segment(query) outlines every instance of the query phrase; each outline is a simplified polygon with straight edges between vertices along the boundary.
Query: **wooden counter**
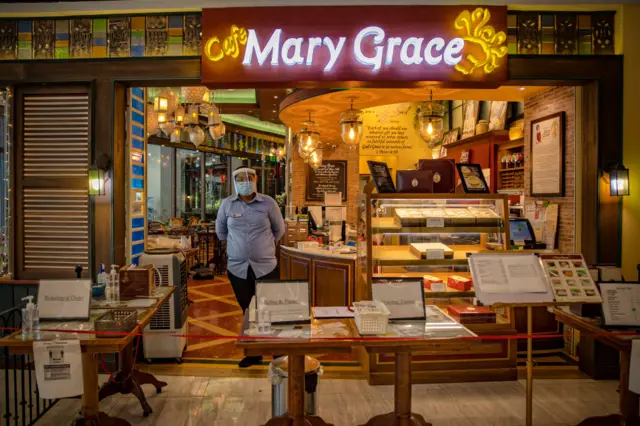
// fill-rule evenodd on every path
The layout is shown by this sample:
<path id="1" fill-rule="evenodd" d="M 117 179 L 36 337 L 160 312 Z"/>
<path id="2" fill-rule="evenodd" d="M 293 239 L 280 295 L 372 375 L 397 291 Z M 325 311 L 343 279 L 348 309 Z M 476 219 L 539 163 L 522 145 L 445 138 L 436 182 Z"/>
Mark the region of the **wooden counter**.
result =
<path id="1" fill-rule="evenodd" d="M 324 250 L 316 249 L 301 250 L 285 246 L 280 246 L 280 271 L 281 279 L 302 280 L 309 280 L 311 291 L 311 302 L 313 306 L 350 306 L 354 299 L 356 259 L 356 254 L 335 254 Z"/>

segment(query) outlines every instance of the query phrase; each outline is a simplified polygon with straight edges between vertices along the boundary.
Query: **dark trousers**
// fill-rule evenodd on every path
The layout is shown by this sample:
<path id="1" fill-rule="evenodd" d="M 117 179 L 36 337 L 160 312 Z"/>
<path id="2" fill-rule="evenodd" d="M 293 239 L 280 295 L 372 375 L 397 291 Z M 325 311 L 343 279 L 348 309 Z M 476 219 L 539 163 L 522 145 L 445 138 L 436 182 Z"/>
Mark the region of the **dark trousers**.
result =
<path id="1" fill-rule="evenodd" d="M 249 266 L 246 279 L 241 278 L 234 275 L 231 272 L 227 271 L 228 277 L 237 300 L 243 312 L 249 307 L 252 298 L 256 292 L 256 277 L 250 265 Z M 258 278 L 262 280 L 279 279 L 279 270 L 276 265 L 275 269 L 266 275 Z"/>

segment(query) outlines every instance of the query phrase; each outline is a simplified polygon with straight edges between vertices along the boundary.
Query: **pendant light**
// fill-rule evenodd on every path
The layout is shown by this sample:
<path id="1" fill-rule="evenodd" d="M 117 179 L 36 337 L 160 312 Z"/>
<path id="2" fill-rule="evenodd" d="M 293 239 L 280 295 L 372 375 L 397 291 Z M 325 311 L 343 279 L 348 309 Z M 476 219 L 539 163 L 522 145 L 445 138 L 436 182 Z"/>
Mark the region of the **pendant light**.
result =
<path id="1" fill-rule="evenodd" d="M 206 137 L 204 131 L 200 128 L 199 123 L 199 109 L 197 105 L 189 106 L 186 114 L 184 120 L 185 125 L 188 126 L 185 130 L 188 134 L 190 142 L 197 147 L 203 143 Z"/>
<path id="2" fill-rule="evenodd" d="M 322 148 L 316 148 L 310 155 L 308 162 L 309 166 L 314 170 L 319 168 L 322 164 L 323 156 L 323 152 Z"/>
<path id="3" fill-rule="evenodd" d="M 433 100 L 433 94 L 431 90 L 429 100 L 421 105 L 418 115 L 419 120 L 419 130 L 422 138 L 432 148 L 436 146 L 442 139 L 444 131 L 444 123 L 443 119 L 444 113 L 444 109 L 443 105 Z"/>
<path id="4" fill-rule="evenodd" d="M 315 129 L 316 123 L 311 120 L 311 113 L 309 110 L 309 117 L 308 121 L 302 123 L 304 127 L 299 133 L 299 140 L 298 151 L 301 158 L 306 162 L 310 159 L 311 155 L 320 145 L 319 132 Z"/>
<path id="5" fill-rule="evenodd" d="M 341 123 L 341 134 L 343 142 L 348 145 L 351 149 L 355 149 L 358 145 L 363 135 L 363 122 L 360 116 L 362 111 L 353 108 L 353 104 L 354 98 L 349 98 L 351 103 L 350 108 L 342 113 Z"/>
<path id="6" fill-rule="evenodd" d="M 226 127 L 221 118 L 218 107 L 211 103 L 208 114 L 208 127 L 209 133 L 212 139 L 216 141 L 220 140 L 226 133 Z"/>

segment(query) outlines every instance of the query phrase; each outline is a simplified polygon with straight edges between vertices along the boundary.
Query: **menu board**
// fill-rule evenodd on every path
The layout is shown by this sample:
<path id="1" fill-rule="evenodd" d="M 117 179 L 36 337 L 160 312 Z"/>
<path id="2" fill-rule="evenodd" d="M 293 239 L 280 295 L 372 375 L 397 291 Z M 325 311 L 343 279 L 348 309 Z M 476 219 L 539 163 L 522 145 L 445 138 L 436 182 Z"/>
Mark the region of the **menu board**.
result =
<path id="1" fill-rule="evenodd" d="M 602 299 L 581 254 L 571 254 L 567 255 L 557 254 L 541 254 L 540 257 L 552 287 L 554 297 L 557 302 L 586 302 L 601 303 Z"/>
<path id="2" fill-rule="evenodd" d="M 530 152 L 531 170 L 531 197 L 563 197 L 564 167 L 564 113 L 560 112 L 531 122 L 531 148 Z"/>
<path id="3" fill-rule="evenodd" d="M 370 159 L 367 163 L 375 186 L 378 193 L 395 193 L 396 191 L 389 169 L 386 163 L 382 162 L 370 161 Z"/>
<path id="4" fill-rule="evenodd" d="M 316 169 L 314 169 L 308 166 L 306 194 L 306 201 L 324 201 L 325 196 L 325 192 L 334 193 L 342 193 L 342 201 L 346 201 L 347 193 L 347 161 L 343 160 L 323 160 L 322 165 Z"/>
<path id="5" fill-rule="evenodd" d="M 636 282 L 616 282 L 614 283 L 600 283 L 600 290 L 602 294 L 605 325 L 610 326 L 640 326 L 640 283 Z"/>

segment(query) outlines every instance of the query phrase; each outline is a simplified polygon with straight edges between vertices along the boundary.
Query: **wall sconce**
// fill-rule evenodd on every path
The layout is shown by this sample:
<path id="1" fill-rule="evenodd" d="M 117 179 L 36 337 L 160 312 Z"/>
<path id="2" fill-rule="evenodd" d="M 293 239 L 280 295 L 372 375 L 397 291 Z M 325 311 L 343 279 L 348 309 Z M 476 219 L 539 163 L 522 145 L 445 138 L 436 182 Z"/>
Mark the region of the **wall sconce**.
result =
<path id="1" fill-rule="evenodd" d="M 615 163 L 609 170 L 610 184 L 610 196 L 626 196 L 630 195 L 629 184 L 629 170 L 619 163 Z"/>
<path id="2" fill-rule="evenodd" d="M 110 158 L 105 154 L 101 154 L 96 160 L 94 165 L 91 166 L 88 171 L 89 189 L 89 196 L 100 196 L 106 194 L 105 187 L 106 175 L 110 168 Z"/>

